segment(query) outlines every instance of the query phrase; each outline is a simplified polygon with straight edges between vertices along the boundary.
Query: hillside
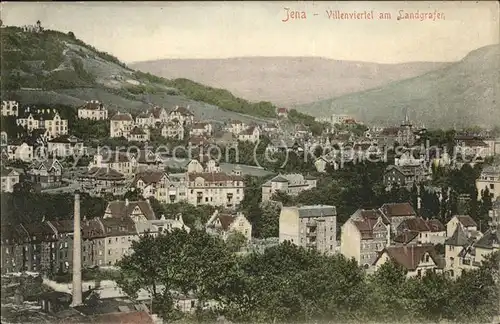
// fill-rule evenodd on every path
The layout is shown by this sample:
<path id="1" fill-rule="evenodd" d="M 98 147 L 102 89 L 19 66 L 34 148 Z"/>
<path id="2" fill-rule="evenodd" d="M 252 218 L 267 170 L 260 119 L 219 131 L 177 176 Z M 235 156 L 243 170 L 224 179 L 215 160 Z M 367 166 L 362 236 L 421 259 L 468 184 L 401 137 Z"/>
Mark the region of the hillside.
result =
<path id="1" fill-rule="evenodd" d="M 166 78 L 175 78 L 184 77 L 208 85 L 227 89 L 240 97 L 253 101 L 263 100 L 286 106 L 303 103 L 308 103 L 385 85 L 391 82 L 417 76 L 449 64 L 445 63 L 419 62 L 396 64 L 380 64 L 364 62 L 345 61 L 314 57 L 245 57 L 225 59 L 168 59 L 133 63 L 129 65 L 138 70 L 151 73 Z"/>
<path id="2" fill-rule="evenodd" d="M 471 52 L 462 60 L 440 69 L 415 78 L 394 82 L 383 87 L 304 105 L 299 105 L 295 108 L 299 111 L 316 116 L 324 116 L 334 113 L 346 113 L 351 114 L 364 121 L 385 124 L 399 123 L 404 115 L 403 111 L 408 108 L 410 119 L 423 123 L 428 127 L 463 126 L 481 125 L 485 126 L 500 125 L 500 93 L 499 89 L 500 71 L 500 44 L 483 47 Z"/>
<path id="3" fill-rule="evenodd" d="M 1 33 L 1 58 L 2 98 L 15 98 L 24 104 L 46 104 L 81 105 L 87 100 L 96 99 L 116 110 L 136 112 L 146 109 L 153 105 L 158 105 L 169 109 L 176 105 L 188 106 L 199 119 L 222 121 L 232 119 L 238 119 L 248 122 L 253 121 L 260 122 L 275 117 L 275 107 L 269 102 L 252 103 L 234 96 L 226 90 L 213 88 L 185 79 L 168 80 L 131 69 L 111 55 L 101 52 L 78 39 L 71 33 L 65 34 L 57 31 L 47 30 L 40 33 L 26 32 L 16 27 L 5 27 Z"/>

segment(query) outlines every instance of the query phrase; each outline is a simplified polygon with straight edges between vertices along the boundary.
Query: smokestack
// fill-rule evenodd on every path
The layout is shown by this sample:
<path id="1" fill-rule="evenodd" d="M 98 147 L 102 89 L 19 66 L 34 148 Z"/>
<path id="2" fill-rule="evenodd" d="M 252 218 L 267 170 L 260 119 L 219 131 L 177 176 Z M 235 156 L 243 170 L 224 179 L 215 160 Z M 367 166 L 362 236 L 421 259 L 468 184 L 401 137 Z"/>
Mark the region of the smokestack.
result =
<path id="1" fill-rule="evenodd" d="M 81 249 L 80 208 L 80 198 L 79 191 L 76 191 L 74 198 L 74 222 L 73 245 L 73 279 L 72 283 L 73 291 L 72 302 L 71 306 L 77 306 L 82 304 L 82 285 L 81 262 Z"/>

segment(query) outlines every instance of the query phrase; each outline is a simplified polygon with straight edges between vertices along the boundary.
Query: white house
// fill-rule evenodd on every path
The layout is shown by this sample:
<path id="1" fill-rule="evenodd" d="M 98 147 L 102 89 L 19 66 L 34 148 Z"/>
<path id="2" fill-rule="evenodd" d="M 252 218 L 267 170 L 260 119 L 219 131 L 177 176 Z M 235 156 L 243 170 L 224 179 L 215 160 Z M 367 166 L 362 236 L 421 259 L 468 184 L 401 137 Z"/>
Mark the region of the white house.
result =
<path id="1" fill-rule="evenodd" d="M 129 113 L 116 113 L 110 120 L 110 137 L 123 137 L 127 138 L 130 132 L 133 127 L 134 121 L 132 117 Z"/>
<path id="2" fill-rule="evenodd" d="M 260 132 L 258 127 L 254 126 L 252 126 L 243 131 L 238 134 L 238 140 L 241 141 L 245 141 L 254 143 L 258 141 L 260 136 Z"/>
<path id="3" fill-rule="evenodd" d="M 201 123 L 196 123 L 192 124 L 189 134 L 191 135 L 189 136 L 211 136 L 213 131 L 212 126 L 210 123 L 206 123 L 200 122 Z"/>
<path id="4" fill-rule="evenodd" d="M 28 144 L 24 142 L 20 144 L 7 145 L 7 155 L 9 160 L 20 160 L 25 162 L 29 162 L 33 161 L 34 157 L 34 151 L 33 146 L 28 145 Z"/>
<path id="5" fill-rule="evenodd" d="M 437 254 L 434 245 L 429 244 L 427 245 L 393 246 L 385 247 L 379 254 L 373 264 L 376 270 L 380 268 L 385 263 L 391 261 L 403 267 L 407 272 L 407 277 L 423 276 L 427 272 L 442 272 L 444 268 L 444 262 Z"/>
<path id="6" fill-rule="evenodd" d="M 223 240 L 226 240 L 231 233 L 238 232 L 242 234 L 247 240 L 247 242 L 250 242 L 252 235 L 252 226 L 243 213 L 239 212 L 235 213 L 237 214 L 220 213 L 217 209 L 207 222 L 206 227 L 207 232 L 213 234 L 220 235 Z"/>
<path id="7" fill-rule="evenodd" d="M 3 168 L 1 171 L 1 191 L 4 192 L 13 192 L 14 185 L 18 183 L 19 183 L 19 173 L 13 169 Z"/>
<path id="8" fill-rule="evenodd" d="M 86 102 L 86 104 L 79 108 L 78 109 L 78 117 L 79 119 L 102 120 L 107 120 L 108 118 L 108 110 L 104 108 L 103 104 L 100 102 L 96 100 L 91 100 L 90 102 Z"/>
<path id="9" fill-rule="evenodd" d="M 15 101 L 2 101 L 1 111 L 1 115 L 4 116 L 18 116 L 19 112 L 19 103 Z"/>
<path id="10" fill-rule="evenodd" d="M 161 127 L 161 133 L 162 137 L 167 138 L 169 138 L 179 140 L 183 140 L 184 138 L 184 128 L 181 123 L 168 122 Z"/>

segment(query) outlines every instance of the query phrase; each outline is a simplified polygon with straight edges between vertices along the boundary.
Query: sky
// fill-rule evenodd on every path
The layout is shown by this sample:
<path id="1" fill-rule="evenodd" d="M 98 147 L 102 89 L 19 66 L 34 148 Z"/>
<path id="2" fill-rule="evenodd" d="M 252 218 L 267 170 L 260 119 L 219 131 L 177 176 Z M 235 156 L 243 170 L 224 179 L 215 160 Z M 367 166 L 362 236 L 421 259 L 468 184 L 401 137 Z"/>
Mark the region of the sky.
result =
<path id="1" fill-rule="evenodd" d="M 465 2 L 331 2 L 278 1 L 274 2 L 108 2 L 29 3 L 1 2 L 1 16 L 3 24 L 20 26 L 40 20 L 45 28 L 66 32 L 71 31 L 79 38 L 100 50 L 108 52 L 126 63 L 167 58 L 195 59 L 255 56 L 315 56 L 335 59 L 384 63 L 397 63 L 415 61 L 457 61 L 473 50 L 483 46 L 499 43 L 499 4 L 495 1 Z M 374 12 L 374 19 L 342 20 L 328 18 L 327 10 L 349 13 Z M 420 20 L 396 19 L 402 13 L 417 13 L 425 12 L 440 13 L 437 20 Z M 290 11 L 305 12 L 305 19 L 287 19 L 286 8 Z M 390 19 L 379 19 L 379 13 L 391 13 Z"/>

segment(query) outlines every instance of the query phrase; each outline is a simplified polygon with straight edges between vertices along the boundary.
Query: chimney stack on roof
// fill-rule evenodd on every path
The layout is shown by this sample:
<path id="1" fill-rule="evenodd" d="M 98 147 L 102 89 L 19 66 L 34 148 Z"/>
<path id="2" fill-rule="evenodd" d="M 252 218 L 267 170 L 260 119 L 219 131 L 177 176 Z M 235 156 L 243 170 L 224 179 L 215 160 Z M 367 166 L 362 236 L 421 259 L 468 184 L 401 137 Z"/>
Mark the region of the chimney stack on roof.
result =
<path id="1" fill-rule="evenodd" d="M 71 306 L 77 306 L 82 304 L 82 284 L 81 261 L 81 244 L 80 203 L 80 196 L 79 191 L 76 191 L 74 198 L 74 222 L 73 245 L 73 270 L 72 293 L 72 302 Z"/>

